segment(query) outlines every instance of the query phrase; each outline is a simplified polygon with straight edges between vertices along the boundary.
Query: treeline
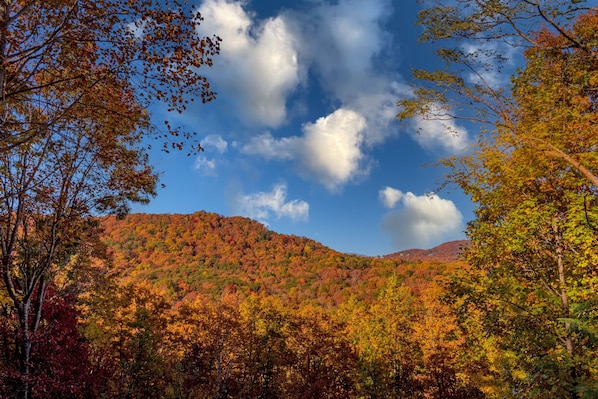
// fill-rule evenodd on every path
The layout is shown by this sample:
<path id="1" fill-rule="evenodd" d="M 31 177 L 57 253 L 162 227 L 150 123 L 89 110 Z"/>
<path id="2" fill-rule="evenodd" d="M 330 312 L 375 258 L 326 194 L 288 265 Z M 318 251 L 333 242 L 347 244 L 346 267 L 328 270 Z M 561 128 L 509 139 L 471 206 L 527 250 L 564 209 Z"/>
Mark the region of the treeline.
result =
<path id="1" fill-rule="evenodd" d="M 553 340 L 552 314 L 519 312 L 510 319 L 501 319 L 501 308 L 483 297 L 497 294 L 492 290 L 481 292 L 483 280 L 471 287 L 472 277 L 486 278 L 487 274 L 464 263 L 400 262 L 338 253 L 308 239 L 277 234 L 252 221 L 201 212 L 191 215 L 131 215 L 123 220 L 104 219 L 105 229 L 93 228 L 98 240 L 87 239 L 86 251 L 72 257 L 66 267 L 56 274 L 43 302 L 43 317 L 31 341 L 31 364 L 26 383 L 32 398 L 471 398 L 540 397 L 547 393 L 565 392 L 571 379 L 587 389 L 571 397 L 592 398 L 595 334 L 578 324 L 574 341 L 585 350 L 577 353 L 578 364 L 590 366 L 574 376 L 566 374 L 572 369 L 562 356 L 563 344 Z M 19 366 L 21 355 L 19 316 L 3 294 L 0 318 L 0 397 L 17 397 L 24 378 Z M 506 343 L 527 343 L 526 351 L 515 351 Z M 527 302 L 542 299 L 529 293 Z M 169 245 L 155 246 L 156 238 Z M 193 244 L 194 251 L 181 249 Z"/>
<path id="2" fill-rule="evenodd" d="M 44 304 L 45 318 L 33 341 L 31 358 L 33 363 L 29 382 L 32 397 L 55 398 L 355 398 L 482 398 L 489 389 L 488 378 L 492 374 L 484 362 L 472 360 L 466 348 L 467 340 L 457 322 L 457 314 L 440 302 L 441 290 L 437 284 L 429 283 L 417 295 L 396 276 L 385 279 L 383 286 L 369 302 L 352 297 L 330 310 L 309 304 L 293 307 L 279 297 L 255 293 L 246 295 L 231 288 L 225 289 L 218 300 L 209 301 L 204 297 L 174 303 L 158 290 L 146 283 L 112 284 L 96 275 L 98 283 L 89 291 L 70 297 L 51 289 Z M 12 397 L 19 387 L 15 319 L 4 306 L 0 327 L 2 331 L 0 374 L 4 383 L 0 389 L 1 397 Z"/>
<path id="3" fill-rule="evenodd" d="M 457 315 L 440 301 L 442 289 L 437 282 L 448 273 L 464 267 L 461 263 L 412 263 L 338 253 L 306 238 L 278 234 L 249 219 L 200 212 L 190 215 L 130 215 L 124 219 L 106 218 L 91 229 L 88 248 L 80 257 L 73 256 L 68 266 L 56 275 L 43 303 L 43 318 L 31 343 L 31 368 L 27 382 L 32 398 L 346 398 L 359 397 L 382 398 L 483 398 L 485 367 L 467 359 L 466 340 L 457 323 Z M 19 318 L 9 305 L 9 298 L 3 296 L 0 323 L 3 338 L 0 344 L 0 397 L 16 397 L 23 382 L 19 367 Z"/>

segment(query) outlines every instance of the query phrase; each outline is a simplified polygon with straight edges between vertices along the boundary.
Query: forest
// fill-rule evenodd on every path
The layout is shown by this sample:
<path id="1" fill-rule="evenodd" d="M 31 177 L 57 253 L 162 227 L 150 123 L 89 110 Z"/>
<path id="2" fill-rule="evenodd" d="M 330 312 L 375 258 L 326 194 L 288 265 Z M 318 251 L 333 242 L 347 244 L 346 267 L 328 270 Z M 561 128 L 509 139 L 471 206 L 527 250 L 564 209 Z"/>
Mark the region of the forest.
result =
<path id="1" fill-rule="evenodd" d="M 147 109 L 158 101 L 170 112 L 183 112 L 193 97 L 208 103 L 216 98 L 204 73 L 221 51 L 219 36 L 198 36 L 195 27 L 203 18 L 180 1 L 60 0 L 0 0 L 0 379 L 0 398 L 448 398 L 598 398 L 598 9 L 591 0 L 485 0 L 423 1 L 418 23 L 422 29 L 420 40 L 434 48 L 442 62 L 438 70 L 413 70 L 411 95 L 397 100 L 397 119 L 403 123 L 416 119 L 463 122 L 476 126 L 480 134 L 468 153 L 438 161 L 447 169 L 445 184 L 460 188 L 477 206 L 458 259 L 444 254 L 455 242 L 428 253 L 414 250 L 382 257 L 367 257 L 337 252 L 307 238 L 275 233 L 256 221 L 200 211 L 193 214 L 129 214 L 132 203 L 146 203 L 156 195 L 159 173 L 148 159 L 146 141 L 158 142 L 164 152 L 179 151 L 195 154 L 203 149 L 196 136 L 167 121 L 156 122 Z M 523 62 L 508 78 L 509 84 L 498 86 L 488 77 L 504 72 L 509 61 L 497 43 L 519 50 Z"/>
<path id="2" fill-rule="evenodd" d="M 461 261 L 430 262 L 394 260 L 341 254 L 307 238 L 277 234 L 251 219 L 201 212 L 190 215 L 160 215 L 132 214 L 121 220 L 111 216 L 101 221 L 101 243 L 110 262 L 96 261 L 63 271 L 44 301 L 45 322 L 40 325 L 32 356 L 38 366 L 31 371 L 34 397 L 207 397 L 297 397 L 325 398 L 332 397 L 482 397 L 481 374 L 467 359 L 464 334 L 458 330 L 457 313 L 439 300 L 445 294 L 439 281 L 465 267 Z M 14 359 L 5 358 L 5 373 L 18 376 Z M 10 337 L 10 321 L 4 320 L 3 331 Z M 4 353 L 9 353 L 10 343 L 5 341 Z M 5 396 L 12 386 L 6 383 Z"/>

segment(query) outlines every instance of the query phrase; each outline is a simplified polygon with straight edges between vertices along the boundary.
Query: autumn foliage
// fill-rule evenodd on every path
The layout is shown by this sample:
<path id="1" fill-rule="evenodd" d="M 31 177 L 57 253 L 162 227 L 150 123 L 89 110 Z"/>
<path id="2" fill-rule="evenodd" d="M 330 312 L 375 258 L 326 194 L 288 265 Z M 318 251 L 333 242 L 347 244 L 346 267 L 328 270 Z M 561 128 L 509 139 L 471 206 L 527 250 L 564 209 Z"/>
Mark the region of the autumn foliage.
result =
<path id="1" fill-rule="evenodd" d="M 378 258 L 339 253 L 307 238 L 278 234 L 250 219 L 200 212 L 190 215 L 126 215 L 130 202 L 146 202 L 154 194 L 157 176 L 140 145 L 143 138 L 157 137 L 166 149 L 181 148 L 190 137 L 167 124 L 165 132 L 155 128 L 145 108 L 154 101 L 164 102 L 170 110 L 182 111 L 193 94 L 206 102 L 214 98 L 207 81 L 195 72 L 218 52 L 219 39 L 195 37 L 195 27 L 202 19 L 185 2 L 59 1 L 0 1 L 0 107 L 2 111 L 0 146 L 0 396 L 8 398 L 414 398 L 419 399 L 512 398 L 595 398 L 598 392 L 597 194 L 598 11 L 583 1 L 453 0 L 448 7 L 436 5 L 420 12 L 424 40 L 508 41 L 524 48 L 525 64 L 506 87 L 495 87 L 484 80 L 487 72 L 499 72 L 506 59 L 494 48 L 482 46 L 470 53 L 456 47 L 438 50 L 448 70 L 414 73 L 424 84 L 401 102 L 400 118 L 458 119 L 481 123 L 481 133 L 470 154 L 445 160 L 449 178 L 476 202 L 475 219 L 467 225 L 468 242 L 446 244 L 432 251 L 410 250 Z M 120 216 L 95 217 L 105 212 Z"/>
<path id="2" fill-rule="evenodd" d="M 201 212 L 190 215 L 131 215 L 121 220 L 111 217 L 103 219 L 104 237 L 113 261 L 88 265 L 94 283 L 76 292 L 76 302 L 61 300 L 59 295 L 48 298 L 48 321 L 36 334 L 33 358 L 40 361 L 32 373 L 33 397 L 91 397 L 242 398 L 271 397 L 289 398 L 410 397 L 467 397 L 477 391 L 468 380 L 456 375 L 467 371 L 459 363 L 464 343 L 454 332 L 452 310 L 438 303 L 437 278 L 461 266 L 457 261 L 450 264 L 417 262 L 410 263 L 338 253 L 306 238 L 278 234 L 249 219 Z M 0 366 L 10 395 L 10 358 L 3 358 Z M 445 334 L 441 347 L 433 343 L 435 338 L 418 332 L 426 330 Z M 62 367 L 63 356 L 80 356 L 72 369 Z M 11 316 L 4 314 L 2 327 L 10 329 Z M 6 340 L 3 353 L 9 353 L 15 346 Z M 53 321 L 61 308 L 61 322 Z M 68 382 L 75 375 L 77 384 Z"/>

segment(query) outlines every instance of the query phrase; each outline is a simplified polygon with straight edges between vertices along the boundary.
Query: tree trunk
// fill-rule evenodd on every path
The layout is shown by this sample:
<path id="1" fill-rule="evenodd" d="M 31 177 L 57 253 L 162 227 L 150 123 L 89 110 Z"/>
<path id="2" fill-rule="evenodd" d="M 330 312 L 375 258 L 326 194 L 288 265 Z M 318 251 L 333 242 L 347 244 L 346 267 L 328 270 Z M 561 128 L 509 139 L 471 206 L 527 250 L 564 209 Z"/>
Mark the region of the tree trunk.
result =
<path id="1" fill-rule="evenodd" d="M 556 245 L 555 253 L 556 253 L 560 290 L 559 288 L 561 305 L 563 313 L 563 317 L 567 319 L 571 316 L 567 291 L 566 290 L 566 281 L 565 268 L 563 260 L 563 250 L 560 230 L 556 223 L 553 223 L 553 231 L 555 235 Z M 564 342 L 567 350 L 570 356 L 573 356 L 574 349 L 571 334 L 571 322 L 565 322 L 565 325 L 567 332 Z"/>
<path id="2" fill-rule="evenodd" d="M 29 327 L 30 301 L 26 300 L 17 304 L 20 330 L 18 337 L 19 342 L 18 343 L 19 351 L 18 355 L 19 359 L 19 367 L 21 383 L 19 388 L 18 395 L 18 399 L 28 399 L 29 395 L 30 362 L 31 352 L 31 332 Z"/>
<path id="3" fill-rule="evenodd" d="M 6 71 L 5 67 L 6 55 L 6 40 L 8 25 L 8 5 L 6 0 L 0 0 L 0 102 L 4 105 L 5 97 L 5 89 L 6 77 L 5 79 Z M 4 117 L 1 114 L 0 117 Z"/>
<path id="4" fill-rule="evenodd" d="M 561 304 L 564 318 L 568 320 L 571 316 L 568 295 L 566 289 L 566 280 L 565 267 L 563 259 L 563 249 L 561 232 L 556 223 L 553 223 L 553 229 L 556 241 L 556 254 L 559 279 Z M 567 351 L 573 362 L 574 360 L 574 346 L 571 331 L 571 322 L 565 322 L 566 334 L 563 340 Z M 569 372 L 574 386 L 578 375 L 576 364 L 574 362 L 570 367 Z M 573 389 L 570 393 L 572 399 L 578 398 L 578 394 Z"/>

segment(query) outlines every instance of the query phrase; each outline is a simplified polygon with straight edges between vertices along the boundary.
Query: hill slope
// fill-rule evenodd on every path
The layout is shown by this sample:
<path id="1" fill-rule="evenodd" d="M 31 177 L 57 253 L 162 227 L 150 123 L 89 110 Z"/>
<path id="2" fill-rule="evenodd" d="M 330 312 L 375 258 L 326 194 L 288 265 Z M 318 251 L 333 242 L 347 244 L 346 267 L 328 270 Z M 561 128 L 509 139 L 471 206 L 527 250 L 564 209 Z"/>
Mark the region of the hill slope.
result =
<path id="1" fill-rule="evenodd" d="M 433 248 L 425 250 L 423 249 L 410 249 L 397 252 L 383 256 L 387 259 L 409 261 L 424 261 L 447 262 L 451 262 L 459 260 L 463 249 L 469 245 L 469 240 L 458 240 L 456 241 L 452 241 L 441 244 Z"/>
<path id="2" fill-rule="evenodd" d="M 291 303 L 303 303 L 311 301 L 326 306 L 333 306 L 353 296 L 366 300 L 381 287 L 388 276 L 397 275 L 416 288 L 424 280 L 430 280 L 447 266 L 439 264 L 420 265 L 397 258 L 366 257 L 340 253 L 308 238 L 280 234 L 270 231 L 261 224 L 250 219 L 239 217 L 224 217 L 213 213 L 200 212 L 189 215 L 154 214 L 133 214 L 120 221 L 111 216 L 102 220 L 105 231 L 104 239 L 113 252 L 116 268 L 123 273 L 125 281 L 150 281 L 174 300 L 201 295 L 218 299 L 226 289 L 243 293 L 256 292 L 276 295 Z"/>

